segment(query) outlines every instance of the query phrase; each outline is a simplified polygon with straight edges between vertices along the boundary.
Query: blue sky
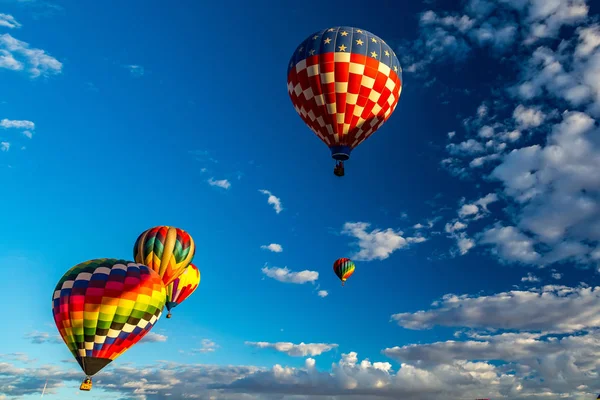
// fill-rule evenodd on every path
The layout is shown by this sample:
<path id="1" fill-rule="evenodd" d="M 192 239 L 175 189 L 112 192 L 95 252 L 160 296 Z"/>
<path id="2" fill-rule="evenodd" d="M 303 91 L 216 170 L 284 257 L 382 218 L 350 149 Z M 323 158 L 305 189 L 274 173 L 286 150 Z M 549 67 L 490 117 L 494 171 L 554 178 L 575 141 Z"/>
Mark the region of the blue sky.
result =
<path id="1" fill-rule="evenodd" d="M 161 2 L 135 0 L 100 6 L 82 1 L 2 0 L 0 6 L 0 169 L 2 217 L 0 236 L 1 289 L 8 307 L 0 334 L 0 399 L 39 397 L 47 380 L 46 399 L 68 399 L 79 397 L 147 400 L 190 397 L 215 400 L 418 399 L 432 398 L 587 399 L 599 392 L 600 352 L 598 267 L 600 262 L 600 131 L 600 33 L 597 4 L 583 0 L 492 0 L 395 2 L 368 5 L 358 1 L 260 1 L 206 4 L 183 0 L 178 7 Z M 162 224 L 184 228 L 196 239 L 195 262 L 203 277 L 199 288 L 168 320 L 161 319 L 146 338 L 97 375 L 92 393 L 80 394 L 77 384 L 83 375 L 54 328 L 50 300 L 54 286 L 68 267 L 96 257 L 131 258 L 134 240 L 143 229 Z M 404 85 L 398 108 L 379 131 L 354 151 L 343 180 L 333 176 L 330 152 L 301 121 L 288 98 L 285 71 L 292 52 L 310 33 L 338 25 L 356 26 L 376 34 L 393 47 L 402 64 Z M 357 270 L 343 289 L 331 269 L 334 259 L 347 256 L 355 259 Z"/>

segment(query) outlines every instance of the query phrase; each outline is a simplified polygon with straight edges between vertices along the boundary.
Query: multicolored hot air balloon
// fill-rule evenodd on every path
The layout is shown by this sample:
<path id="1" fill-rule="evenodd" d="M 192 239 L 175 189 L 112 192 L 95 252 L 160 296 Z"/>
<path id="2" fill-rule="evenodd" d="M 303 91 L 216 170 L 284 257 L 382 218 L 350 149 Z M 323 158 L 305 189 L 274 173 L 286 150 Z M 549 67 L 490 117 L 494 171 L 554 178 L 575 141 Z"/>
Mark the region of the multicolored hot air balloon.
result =
<path id="1" fill-rule="evenodd" d="M 168 311 L 167 318 L 171 318 L 171 309 L 182 303 L 185 300 L 196 290 L 199 285 L 201 278 L 200 272 L 194 264 L 190 264 L 181 275 L 170 284 L 166 289 L 167 298 L 166 305 Z"/>
<path id="2" fill-rule="evenodd" d="M 338 160 L 334 172 L 337 176 L 344 176 L 343 162 L 349 159 L 351 151 L 375 132 L 390 116 L 395 109 L 399 100 L 402 88 L 401 66 L 393 50 L 383 40 L 371 33 L 357 28 L 343 26 L 330 28 L 312 34 L 299 45 L 292 56 L 288 68 L 287 79 L 289 96 L 298 114 L 314 133 L 330 148 L 333 160 Z"/>
<path id="3" fill-rule="evenodd" d="M 166 301 L 166 290 L 159 276 L 147 266 L 123 260 L 105 258 L 86 261 L 75 266 L 65 273 L 54 289 L 52 311 L 57 328 L 65 343 L 87 376 L 80 389 L 91 390 L 91 377 L 130 348 L 146 335 L 160 317 Z"/>
<path id="4" fill-rule="evenodd" d="M 355 265 L 350 259 L 346 258 L 341 258 L 336 260 L 333 265 L 333 269 L 338 278 L 342 281 L 342 286 L 344 286 L 346 280 L 354 273 L 355 269 Z"/>
<path id="5" fill-rule="evenodd" d="M 183 272 L 193 259 L 195 252 L 195 244 L 193 238 L 185 231 L 178 228 L 167 226 L 158 226 L 149 229 L 142 233 L 138 238 L 134 246 L 134 260 L 139 263 L 146 265 L 158 273 L 166 287 L 172 283 Z"/>

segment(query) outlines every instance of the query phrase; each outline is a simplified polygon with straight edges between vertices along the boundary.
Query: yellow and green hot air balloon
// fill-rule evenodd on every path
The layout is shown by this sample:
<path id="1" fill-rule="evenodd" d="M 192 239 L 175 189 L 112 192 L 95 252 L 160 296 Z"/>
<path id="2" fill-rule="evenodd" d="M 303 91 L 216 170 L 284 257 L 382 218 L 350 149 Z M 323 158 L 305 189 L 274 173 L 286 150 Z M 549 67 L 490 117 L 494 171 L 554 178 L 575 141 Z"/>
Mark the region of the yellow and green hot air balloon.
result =
<path id="1" fill-rule="evenodd" d="M 170 284 L 183 273 L 185 269 L 192 261 L 195 253 L 195 244 L 193 238 L 185 231 L 176 227 L 164 226 L 157 226 L 144 231 L 138 238 L 134 246 L 133 256 L 136 262 L 146 265 L 155 271 L 162 279 L 166 287 Z"/>
<path id="2" fill-rule="evenodd" d="M 200 272 L 194 264 L 190 264 L 181 275 L 166 287 L 167 298 L 166 305 L 168 311 L 167 318 L 171 318 L 171 309 L 182 303 L 184 301 L 198 288 L 201 278 Z"/>

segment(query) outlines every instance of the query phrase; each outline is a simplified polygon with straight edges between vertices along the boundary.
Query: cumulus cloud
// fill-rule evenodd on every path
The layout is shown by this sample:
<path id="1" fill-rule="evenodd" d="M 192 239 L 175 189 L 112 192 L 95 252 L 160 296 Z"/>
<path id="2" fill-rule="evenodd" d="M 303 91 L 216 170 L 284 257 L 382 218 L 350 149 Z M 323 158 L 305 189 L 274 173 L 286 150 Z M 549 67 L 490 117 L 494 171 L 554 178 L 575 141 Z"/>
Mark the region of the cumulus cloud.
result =
<path id="1" fill-rule="evenodd" d="M 10 147 L 10 143 L 8 142 L 3 142 L 5 141 L 1 142 L 0 143 L 0 151 L 5 151 L 3 152 L 9 151 Z"/>
<path id="2" fill-rule="evenodd" d="M 305 270 L 298 272 L 293 272 L 286 267 L 282 268 L 272 267 L 270 268 L 265 266 L 261 269 L 262 273 L 268 277 L 284 283 L 303 284 L 309 282 L 314 282 L 319 278 L 319 273 L 315 271 Z"/>
<path id="3" fill-rule="evenodd" d="M 557 280 L 561 279 L 563 275 L 560 273 L 555 272 L 551 274 L 552 278 Z"/>
<path id="4" fill-rule="evenodd" d="M 328 296 L 328 291 L 324 290 L 319 290 L 317 294 L 318 296 L 323 298 Z"/>
<path id="5" fill-rule="evenodd" d="M 389 399 L 424 400 L 436 397 L 459 399 L 488 397 L 516 400 L 558 398 L 573 400 L 592 396 L 597 387 L 595 372 L 600 366 L 600 338 L 597 333 L 548 339 L 534 334 L 472 335 L 470 340 L 462 342 L 450 341 L 383 349 L 384 355 L 400 361 L 396 372 L 388 361 L 360 360 L 356 352 L 343 353 L 339 361 L 323 372 L 317 368 L 314 358 L 306 358 L 303 368 L 294 368 L 277 364 L 271 368 L 248 366 L 222 366 L 178 363 L 161 361 L 154 365 L 115 365 L 96 375 L 95 388 L 102 388 L 113 398 L 137 398 L 147 400 L 158 400 L 166 397 L 232 400 L 275 400 L 289 397 L 295 400 L 311 400 L 317 398 L 335 398 L 341 400 L 366 400 Z M 57 394 L 57 390 L 66 384 L 75 390 L 81 379 L 81 372 L 74 366 L 68 370 L 43 365 L 19 368 L 7 363 L 0 363 L 0 372 L 6 395 L 14 397 L 41 393 L 44 383 L 48 382 L 46 393 Z M 508 364 L 499 364 L 484 360 L 508 359 Z"/>
<path id="6" fill-rule="evenodd" d="M 295 344 L 288 342 L 279 342 L 275 343 L 263 342 L 254 342 L 246 341 L 245 344 L 251 346 L 261 349 L 272 349 L 287 354 L 287 355 L 296 357 L 317 356 L 334 349 L 338 347 L 338 344 L 315 343 L 309 343 L 307 344 L 303 342 L 299 344 Z"/>
<path id="7" fill-rule="evenodd" d="M 261 189 L 259 192 L 268 196 L 268 204 L 272 205 L 276 213 L 279 214 L 283 209 L 282 204 L 280 198 L 277 197 L 267 190 Z"/>
<path id="8" fill-rule="evenodd" d="M 518 124 L 519 128 L 524 129 L 537 127 L 541 125 L 545 118 L 544 113 L 538 108 L 527 108 L 522 105 L 518 105 L 515 109 L 513 115 L 514 119 Z"/>
<path id="9" fill-rule="evenodd" d="M 526 277 L 522 277 L 521 280 L 521 282 L 528 282 L 533 283 L 541 281 L 539 280 L 541 279 L 535 276 L 531 273 L 528 273 Z"/>
<path id="10" fill-rule="evenodd" d="M 596 328 L 600 322 L 600 287 L 573 287 L 548 285 L 541 288 L 534 288 L 527 290 L 515 290 L 487 296 L 475 296 L 447 294 L 439 301 L 434 303 L 435 307 L 429 310 L 412 313 L 401 313 L 392 315 L 392 319 L 405 328 L 418 330 L 429 329 L 435 326 L 462 327 L 482 329 L 495 329 L 518 330 L 553 333 L 567 333 Z"/>
<path id="11" fill-rule="evenodd" d="M 268 245 L 261 245 L 261 249 L 270 250 L 268 251 L 279 253 L 283 251 L 283 249 L 281 245 L 280 244 L 272 243 Z"/>
<path id="12" fill-rule="evenodd" d="M 192 350 L 193 353 L 209 353 L 214 352 L 220 347 L 215 342 L 209 339 L 202 339 L 200 343 L 201 347 L 193 349 Z"/>
<path id="13" fill-rule="evenodd" d="M 219 187 L 228 190 L 231 186 L 230 182 L 226 179 L 220 180 L 216 180 L 211 177 L 206 181 L 210 184 L 208 185 Z"/>
<path id="14" fill-rule="evenodd" d="M 58 74 L 62 72 L 62 63 L 48 54 L 43 50 L 30 47 L 28 43 L 21 41 L 8 34 L 2 34 L 0 37 L 0 67 L 18 71 L 26 68 L 32 78 L 37 78 L 43 76 L 49 76 L 54 74 Z"/>
<path id="15" fill-rule="evenodd" d="M 359 249 L 351 258 L 360 261 L 385 260 L 396 250 L 408 247 L 411 244 L 424 242 L 427 239 L 421 236 L 409 237 L 403 237 L 404 233 L 390 228 L 384 230 L 376 229 L 369 231 L 370 223 L 360 222 L 348 222 L 343 225 L 342 234 L 356 238 Z"/>

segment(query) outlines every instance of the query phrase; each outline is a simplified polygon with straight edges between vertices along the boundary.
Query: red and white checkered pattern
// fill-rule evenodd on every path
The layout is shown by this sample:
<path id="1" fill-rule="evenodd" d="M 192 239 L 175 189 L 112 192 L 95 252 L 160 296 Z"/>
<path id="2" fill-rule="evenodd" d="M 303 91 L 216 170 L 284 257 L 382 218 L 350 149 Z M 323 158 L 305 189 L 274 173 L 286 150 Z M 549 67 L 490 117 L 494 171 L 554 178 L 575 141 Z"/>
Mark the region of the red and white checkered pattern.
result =
<path id="1" fill-rule="evenodd" d="M 298 62 L 288 75 L 288 91 L 294 107 L 303 120 L 315 133 L 319 138 L 329 146 L 336 145 L 346 145 L 354 148 L 375 132 L 389 117 L 395 109 L 401 94 L 402 84 L 398 74 L 386 65 L 373 58 L 361 54 L 338 52 L 329 52 L 324 54 L 310 56 Z"/>

